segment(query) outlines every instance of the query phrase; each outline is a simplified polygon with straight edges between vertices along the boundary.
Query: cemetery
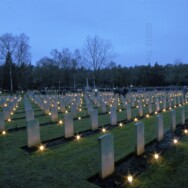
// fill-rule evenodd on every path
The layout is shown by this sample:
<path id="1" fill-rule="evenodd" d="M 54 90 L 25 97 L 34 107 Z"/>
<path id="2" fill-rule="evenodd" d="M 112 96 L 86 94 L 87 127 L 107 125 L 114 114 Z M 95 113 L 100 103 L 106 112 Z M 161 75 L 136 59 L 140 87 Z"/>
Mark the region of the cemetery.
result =
<path id="1" fill-rule="evenodd" d="M 180 156 L 183 160 L 184 155 L 182 153 L 183 141 L 187 143 L 188 121 L 188 95 L 179 90 L 161 90 L 158 91 L 129 92 L 125 96 L 109 92 L 92 92 L 66 93 L 65 95 L 49 94 L 45 95 L 37 94 L 31 91 L 24 95 L 0 95 L 0 133 L 1 167 L 0 187 L 133 187 L 153 185 L 152 181 L 144 184 L 148 178 L 150 171 L 157 169 L 159 173 L 163 170 L 156 168 L 165 162 L 165 156 Z M 153 181 L 156 186 L 161 185 L 154 180 Z"/>

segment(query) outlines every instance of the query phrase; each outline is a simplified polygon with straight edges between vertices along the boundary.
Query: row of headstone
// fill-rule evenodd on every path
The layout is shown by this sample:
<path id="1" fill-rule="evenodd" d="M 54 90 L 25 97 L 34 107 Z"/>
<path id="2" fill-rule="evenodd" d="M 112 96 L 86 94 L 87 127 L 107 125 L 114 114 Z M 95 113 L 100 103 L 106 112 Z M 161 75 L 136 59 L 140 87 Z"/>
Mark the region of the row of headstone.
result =
<path id="1" fill-rule="evenodd" d="M 106 135 L 101 136 L 98 138 L 99 142 L 100 152 L 100 177 L 103 179 L 107 177 L 113 173 L 115 168 L 114 161 L 114 140 L 113 135 L 109 134 L 104 134 Z M 139 155 L 143 154 L 145 151 L 145 142 L 144 123 L 142 122 L 137 122 L 135 125 L 135 142 L 136 154 Z M 163 115 L 162 114 L 158 114 L 160 115 L 157 115 L 156 130 L 156 137 L 157 141 L 161 141 L 163 139 L 164 135 Z M 174 110 L 172 110 L 170 115 L 171 117 L 171 127 L 172 131 L 175 131 L 176 125 L 176 111 Z M 184 124 L 185 122 L 185 109 L 183 106 L 181 109 L 181 123 Z"/>

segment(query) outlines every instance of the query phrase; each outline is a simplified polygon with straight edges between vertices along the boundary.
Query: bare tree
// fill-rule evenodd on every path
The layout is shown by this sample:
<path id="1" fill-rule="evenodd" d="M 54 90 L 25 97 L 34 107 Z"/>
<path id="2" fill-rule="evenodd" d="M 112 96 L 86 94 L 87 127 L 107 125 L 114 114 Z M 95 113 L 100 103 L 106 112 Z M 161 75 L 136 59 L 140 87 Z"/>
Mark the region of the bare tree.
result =
<path id="1" fill-rule="evenodd" d="M 105 67 L 107 63 L 109 63 L 112 59 L 113 55 L 112 46 L 110 42 L 110 41 L 103 39 L 98 36 L 90 37 L 89 35 L 86 40 L 85 47 L 84 45 L 83 52 L 83 59 L 86 64 L 89 68 L 93 69 L 94 73 L 93 77 L 94 85 L 95 88 L 95 81 L 97 77 L 98 72 L 100 69 Z"/>
<path id="2" fill-rule="evenodd" d="M 13 56 L 16 50 L 18 43 L 17 37 L 14 36 L 10 33 L 5 33 L 7 34 L 2 34 L 4 35 L 0 36 L 0 56 L 1 60 L 5 61 L 6 58 L 8 53 L 10 53 L 10 54 L 13 59 Z"/>
<path id="3" fill-rule="evenodd" d="M 9 69 L 10 75 L 10 80 L 12 80 L 12 70 L 13 64 L 16 64 L 17 66 L 15 68 L 16 79 L 18 84 L 18 88 L 23 89 L 24 81 L 26 80 L 27 74 L 25 74 L 25 69 L 31 62 L 31 58 L 29 42 L 29 38 L 23 33 L 18 36 L 15 36 L 10 33 L 7 33 L 0 36 L 0 58 L 2 62 L 6 62 L 5 61 L 8 54 L 12 60 L 10 66 L 9 64 L 10 71 Z M 12 84 L 11 83 L 11 92 L 13 88 Z"/>
<path id="4" fill-rule="evenodd" d="M 17 37 L 17 46 L 15 55 L 15 59 L 18 66 L 21 66 L 22 63 L 27 64 L 31 62 L 31 56 L 29 42 L 29 37 L 27 36 L 23 33 L 18 36 L 20 37 Z"/>

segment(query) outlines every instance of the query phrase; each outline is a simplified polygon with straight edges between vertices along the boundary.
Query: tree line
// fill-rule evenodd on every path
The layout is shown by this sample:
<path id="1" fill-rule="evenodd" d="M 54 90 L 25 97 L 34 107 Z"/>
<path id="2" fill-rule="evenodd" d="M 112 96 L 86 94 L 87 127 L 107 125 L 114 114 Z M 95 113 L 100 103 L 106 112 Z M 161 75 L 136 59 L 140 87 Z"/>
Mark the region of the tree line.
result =
<path id="1" fill-rule="evenodd" d="M 7 91 L 35 89 L 41 90 L 45 89 L 80 88 L 84 88 L 86 85 L 86 78 L 88 78 L 89 84 L 92 87 L 103 87 L 107 88 L 118 87 L 128 87 L 132 86 L 143 87 L 172 86 L 181 86 L 188 85 L 188 65 L 178 61 L 173 64 L 160 65 L 156 62 L 153 66 L 148 63 L 148 65 L 134 66 L 128 67 L 119 65 L 113 60 L 115 56 L 110 41 L 103 39 L 98 36 L 90 37 L 88 36 L 82 49 L 77 49 L 73 51 L 67 48 L 63 48 L 62 50 L 52 49 L 49 56 L 43 57 L 33 65 L 31 62 L 31 55 L 29 41 L 29 37 L 23 34 L 16 36 L 9 33 L 0 36 L 0 88 Z"/>

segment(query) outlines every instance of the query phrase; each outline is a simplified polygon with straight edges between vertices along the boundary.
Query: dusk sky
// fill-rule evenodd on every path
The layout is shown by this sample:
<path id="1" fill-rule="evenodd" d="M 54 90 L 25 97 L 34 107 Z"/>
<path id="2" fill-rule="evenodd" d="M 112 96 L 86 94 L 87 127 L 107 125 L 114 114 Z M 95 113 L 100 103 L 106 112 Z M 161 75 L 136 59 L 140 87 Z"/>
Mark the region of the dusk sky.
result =
<path id="1" fill-rule="evenodd" d="M 24 32 L 30 38 L 30 42 L 33 64 L 41 58 L 45 56 L 50 56 L 50 51 L 55 48 L 59 50 L 63 48 L 69 48 L 73 51 L 77 48 L 82 49 L 87 36 L 92 36 L 97 35 L 111 41 L 114 51 L 116 54 L 115 62 L 124 66 L 145 65 L 149 62 L 153 65 L 157 61 L 159 64 L 174 63 L 175 59 L 180 59 L 184 63 L 188 63 L 188 23 L 188 0 L 0 0 L 0 35 L 8 32 L 16 35 Z"/>

